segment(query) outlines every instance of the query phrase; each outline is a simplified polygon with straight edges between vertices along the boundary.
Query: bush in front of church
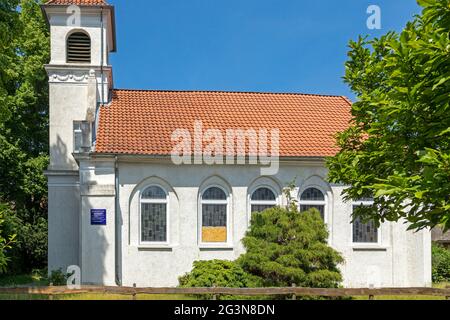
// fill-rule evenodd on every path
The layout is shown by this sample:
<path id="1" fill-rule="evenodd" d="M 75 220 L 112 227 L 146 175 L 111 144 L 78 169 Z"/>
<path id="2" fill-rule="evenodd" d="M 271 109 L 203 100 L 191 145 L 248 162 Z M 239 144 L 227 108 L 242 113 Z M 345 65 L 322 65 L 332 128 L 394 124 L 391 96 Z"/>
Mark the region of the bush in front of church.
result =
<path id="1" fill-rule="evenodd" d="M 288 209 L 278 208 L 269 209 L 261 213 L 253 213 L 250 229 L 243 240 L 246 251 L 237 261 L 244 271 L 258 278 L 264 287 L 289 287 L 294 285 L 298 287 L 325 288 L 338 288 L 343 278 L 337 266 L 345 261 L 340 254 L 327 244 L 329 234 L 326 226 L 317 210 L 313 209 L 309 211 L 300 213 L 295 205 Z"/>
<path id="2" fill-rule="evenodd" d="M 259 279 L 247 273 L 234 261 L 214 260 L 211 261 L 198 261 L 194 262 L 194 266 L 192 271 L 179 278 L 180 287 L 187 288 L 208 288 L 212 287 L 241 288 L 260 287 Z M 213 295 L 198 295 L 199 298 L 206 299 L 211 299 Z M 221 299 L 237 299 L 240 297 L 221 296 Z"/>
<path id="3" fill-rule="evenodd" d="M 328 245 L 327 240 L 329 235 L 326 226 L 317 210 L 313 209 L 309 211 L 300 213 L 296 206 L 292 205 L 289 209 L 276 207 L 260 213 L 254 213 L 251 222 L 251 226 L 243 241 L 246 251 L 237 261 L 225 261 L 219 260 L 194 262 L 194 267 L 192 271 L 179 278 L 180 287 L 219 287 L 240 288 L 263 287 L 290 287 L 294 285 L 298 287 L 325 288 L 338 288 L 343 278 L 337 265 L 345 261 L 340 254 Z M 205 296 L 201 298 L 211 298 Z"/>
<path id="4" fill-rule="evenodd" d="M 432 253 L 432 270 L 433 282 L 437 283 L 446 282 L 450 282 L 450 250 L 443 247 L 437 244 L 433 244 Z"/>

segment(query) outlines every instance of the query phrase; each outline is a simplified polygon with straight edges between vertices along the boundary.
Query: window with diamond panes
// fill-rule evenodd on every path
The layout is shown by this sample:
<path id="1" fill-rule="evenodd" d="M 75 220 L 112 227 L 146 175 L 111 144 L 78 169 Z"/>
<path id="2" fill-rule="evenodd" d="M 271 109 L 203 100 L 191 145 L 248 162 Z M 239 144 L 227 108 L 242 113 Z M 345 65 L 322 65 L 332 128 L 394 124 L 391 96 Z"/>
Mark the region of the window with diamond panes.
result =
<path id="1" fill-rule="evenodd" d="M 141 241 L 149 243 L 162 242 L 167 242 L 167 194 L 163 189 L 157 186 L 153 186 L 144 190 L 141 197 Z"/>
<path id="2" fill-rule="evenodd" d="M 211 187 L 204 192 L 201 199 L 202 217 L 202 243 L 225 243 L 228 239 L 227 219 L 228 203 L 227 194 L 221 189 L 217 187 Z"/>
<path id="3" fill-rule="evenodd" d="M 266 210 L 274 207 L 277 205 L 276 196 L 274 192 L 270 189 L 265 187 L 257 189 L 255 192 L 254 191 L 251 197 L 251 212 L 262 212 Z"/>
<path id="4" fill-rule="evenodd" d="M 371 221 L 367 223 L 363 223 L 360 218 L 356 218 L 353 224 L 353 243 L 368 243 L 375 244 L 379 242 L 379 230 L 376 225 L 375 222 Z M 364 198 L 356 202 L 353 206 L 353 211 L 360 206 L 369 206 L 373 205 L 373 198 Z"/>
<path id="5" fill-rule="evenodd" d="M 300 211 L 303 212 L 307 211 L 314 208 L 318 210 L 320 213 L 323 220 L 325 217 L 325 211 L 326 201 L 325 196 L 322 191 L 316 188 L 309 188 L 302 193 L 300 200 Z"/>

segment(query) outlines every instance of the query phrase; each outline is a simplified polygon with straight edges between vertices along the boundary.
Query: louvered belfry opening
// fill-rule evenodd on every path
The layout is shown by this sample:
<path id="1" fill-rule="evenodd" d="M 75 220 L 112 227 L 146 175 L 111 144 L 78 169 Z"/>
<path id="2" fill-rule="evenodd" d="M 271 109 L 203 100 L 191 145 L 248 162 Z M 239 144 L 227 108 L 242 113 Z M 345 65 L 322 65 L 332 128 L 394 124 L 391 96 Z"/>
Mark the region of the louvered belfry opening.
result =
<path id="1" fill-rule="evenodd" d="M 90 37 L 86 34 L 82 32 L 75 32 L 68 37 L 67 44 L 67 63 L 91 63 L 91 41 Z"/>

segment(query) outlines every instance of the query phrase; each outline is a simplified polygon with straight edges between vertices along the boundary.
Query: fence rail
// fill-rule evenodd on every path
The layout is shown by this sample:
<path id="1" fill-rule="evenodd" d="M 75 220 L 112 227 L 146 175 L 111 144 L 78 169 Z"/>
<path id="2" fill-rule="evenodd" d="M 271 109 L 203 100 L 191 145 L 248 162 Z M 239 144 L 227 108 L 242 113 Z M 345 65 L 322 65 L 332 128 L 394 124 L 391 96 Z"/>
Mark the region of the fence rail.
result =
<path id="1" fill-rule="evenodd" d="M 134 298 L 139 294 L 164 295 L 170 294 L 189 295 L 212 295 L 215 300 L 217 296 L 222 295 L 255 296 L 277 296 L 281 295 L 292 296 L 293 300 L 298 297 L 305 296 L 342 297 L 350 296 L 354 297 L 361 296 L 366 296 L 373 300 L 375 296 L 430 296 L 445 297 L 450 301 L 450 288 L 445 289 L 423 288 L 394 288 L 372 289 L 365 288 L 357 289 L 345 289 L 299 288 L 295 287 L 281 288 L 187 288 L 148 288 L 126 287 L 111 287 L 85 286 L 75 289 L 70 289 L 67 287 L 59 287 L 52 286 L 48 287 L 26 287 L 0 288 L 0 294 L 4 294 L 13 295 L 17 294 L 38 295 L 47 295 L 51 297 L 55 295 L 94 294 L 107 294 L 130 295 Z"/>

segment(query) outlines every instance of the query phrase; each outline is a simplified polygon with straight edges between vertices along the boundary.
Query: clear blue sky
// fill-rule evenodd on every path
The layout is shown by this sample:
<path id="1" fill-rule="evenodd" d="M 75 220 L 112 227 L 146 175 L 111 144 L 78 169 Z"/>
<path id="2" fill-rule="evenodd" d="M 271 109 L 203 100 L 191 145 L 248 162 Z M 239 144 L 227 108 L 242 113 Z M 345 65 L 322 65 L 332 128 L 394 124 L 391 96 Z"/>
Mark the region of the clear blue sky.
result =
<path id="1" fill-rule="evenodd" d="M 413 16 L 421 11 L 415 0 L 224 0 L 109 0 L 116 8 L 117 39 L 118 51 L 110 57 L 114 68 L 115 88 L 145 89 L 292 92 L 345 95 L 353 99 L 354 95 L 342 81 L 348 41 L 360 35 L 380 36 L 390 30 L 400 31 Z M 369 30 L 365 24 L 369 15 L 365 12 L 371 3 L 380 6 L 382 13 L 382 30 Z"/>

